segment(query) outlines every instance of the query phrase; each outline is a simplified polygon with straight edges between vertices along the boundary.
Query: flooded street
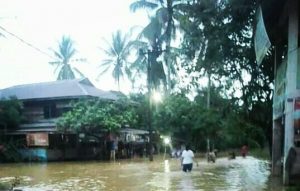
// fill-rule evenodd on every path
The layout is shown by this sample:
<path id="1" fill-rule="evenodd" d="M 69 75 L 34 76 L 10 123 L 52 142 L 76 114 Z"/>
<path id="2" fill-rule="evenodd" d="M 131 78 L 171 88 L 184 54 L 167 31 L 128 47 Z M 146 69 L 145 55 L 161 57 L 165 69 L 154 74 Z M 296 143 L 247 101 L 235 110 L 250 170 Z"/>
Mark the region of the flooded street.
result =
<path id="1" fill-rule="evenodd" d="M 267 190 L 280 191 L 284 190 L 279 186 L 270 187 L 270 182 L 269 178 L 270 172 L 268 161 L 261 160 L 251 157 L 244 159 L 239 157 L 235 160 L 229 160 L 225 158 L 218 159 L 215 163 L 208 163 L 202 159 L 198 163 L 198 165 L 194 164 L 194 170 L 190 173 L 185 173 L 181 171 L 180 163 L 178 159 L 171 159 L 165 160 L 156 157 L 153 162 L 149 162 L 147 158 L 142 159 L 124 160 L 113 162 L 101 162 L 97 161 L 79 162 L 43 163 L 45 164 L 34 163 L 30 164 L 25 163 L 21 164 L 0 164 L 0 183 L 8 182 L 17 177 L 21 178 L 21 183 L 18 188 L 28 191 L 57 191 L 62 190 L 66 191 L 85 190 L 105 190 L 116 191 L 120 190 L 131 191 L 165 190 L 204 191 L 218 190 L 241 191 L 239 190 L 252 191 Z"/>

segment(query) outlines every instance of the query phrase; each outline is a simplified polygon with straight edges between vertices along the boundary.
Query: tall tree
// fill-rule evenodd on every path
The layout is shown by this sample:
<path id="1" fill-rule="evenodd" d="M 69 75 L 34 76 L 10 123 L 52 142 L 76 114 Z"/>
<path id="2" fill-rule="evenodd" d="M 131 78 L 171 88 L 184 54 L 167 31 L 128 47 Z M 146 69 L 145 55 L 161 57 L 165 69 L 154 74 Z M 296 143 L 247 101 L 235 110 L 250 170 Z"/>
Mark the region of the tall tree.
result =
<path id="1" fill-rule="evenodd" d="M 131 76 L 129 75 L 131 75 L 128 64 L 128 57 L 130 54 L 130 50 L 131 44 L 129 40 L 129 36 L 126 34 L 123 35 L 121 31 L 119 30 L 112 34 L 112 37 L 111 42 L 106 41 L 108 45 L 108 49 L 102 49 L 106 55 L 108 59 L 103 60 L 101 65 L 99 66 L 104 67 L 104 70 L 97 76 L 99 77 L 110 69 L 112 68 L 112 74 L 113 78 L 117 81 L 119 92 L 120 90 L 120 79 L 125 75 Z"/>
<path id="2" fill-rule="evenodd" d="M 260 127 L 266 132 L 266 128 L 271 128 L 271 116 L 270 109 L 272 105 L 272 90 L 270 85 L 273 79 L 273 67 L 271 63 L 267 66 L 257 67 L 255 60 L 252 38 L 253 30 L 253 23 L 255 16 L 255 1 L 242 1 L 234 0 L 228 1 L 224 0 L 218 1 L 203 0 L 191 2 L 187 9 L 181 11 L 184 13 L 180 20 L 180 24 L 184 31 L 183 50 L 188 61 L 183 66 L 189 71 L 209 74 L 214 82 L 217 82 L 233 92 L 239 89 L 242 95 L 239 98 L 244 110 L 240 116 L 246 121 L 251 122 Z M 265 112 L 257 112 L 257 108 L 264 109 Z M 198 76 L 196 76 L 195 79 L 198 84 Z"/>
<path id="3" fill-rule="evenodd" d="M 83 76 L 81 72 L 77 69 L 72 67 L 70 64 L 71 59 L 74 55 L 76 52 L 75 48 L 74 47 L 74 43 L 71 39 L 71 38 L 67 36 L 63 36 L 61 40 L 58 45 L 58 49 L 56 50 L 52 49 L 53 52 L 55 56 L 58 60 L 53 62 L 50 62 L 50 64 L 55 65 L 58 67 L 54 70 L 56 71 L 59 69 L 57 80 L 64 80 L 71 79 L 75 79 L 75 72 L 79 73 L 82 77 Z"/>
<path id="4" fill-rule="evenodd" d="M 171 67 L 174 62 L 172 62 L 171 49 L 171 39 L 175 37 L 176 29 L 175 25 L 176 9 L 181 5 L 182 1 L 176 0 L 156 0 L 152 1 L 148 0 L 139 0 L 134 2 L 130 5 L 130 9 L 134 12 L 139 9 L 143 9 L 155 11 L 155 14 L 151 17 L 150 22 L 144 29 L 141 33 L 151 42 L 151 46 L 153 50 L 159 52 L 158 56 L 164 53 L 160 50 L 163 43 L 165 43 L 164 59 L 167 67 L 167 77 L 166 82 L 167 88 L 167 92 L 169 92 L 171 88 L 171 73 L 175 70 Z M 152 44 L 156 43 L 160 46 L 157 51 Z"/>

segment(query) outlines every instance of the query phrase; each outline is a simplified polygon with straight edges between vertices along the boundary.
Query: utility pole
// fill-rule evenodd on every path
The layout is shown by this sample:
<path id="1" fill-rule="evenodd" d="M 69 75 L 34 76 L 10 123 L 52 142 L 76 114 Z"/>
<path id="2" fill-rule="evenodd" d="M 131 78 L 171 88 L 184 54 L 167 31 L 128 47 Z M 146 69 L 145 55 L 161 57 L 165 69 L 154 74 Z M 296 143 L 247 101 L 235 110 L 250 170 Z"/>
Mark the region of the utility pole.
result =
<path id="1" fill-rule="evenodd" d="M 151 96 L 152 92 L 151 81 L 152 81 L 151 76 L 151 57 L 153 52 L 149 50 L 147 50 L 147 79 L 148 97 L 148 121 L 149 139 L 149 160 L 152 161 L 153 161 L 153 143 L 152 126 L 152 107 Z"/>
<path id="2" fill-rule="evenodd" d="M 157 49 L 159 50 L 149 50 L 148 48 L 147 52 L 145 52 L 142 50 L 139 51 L 139 54 L 144 55 L 148 54 L 147 55 L 147 80 L 148 98 L 148 112 L 147 112 L 149 137 L 149 160 L 152 161 L 153 161 L 153 136 L 152 117 L 152 98 L 151 100 L 153 82 L 152 75 L 153 77 L 152 68 L 152 63 L 157 57 L 156 53 L 157 55 L 165 50 Z"/>
<path id="3" fill-rule="evenodd" d="M 152 53 L 154 52 L 148 49 L 145 53 L 141 48 L 139 51 L 140 56 L 141 55 L 147 55 L 147 82 L 148 98 L 147 117 L 147 128 L 149 132 L 149 144 L 148 148 L 149 154 L 149 160 L 152 161 L 153 161 L 153 145 L 152 120 L 152 104 L 151 99 L 152 89 L 151 80 L 152 82 L 151 75 L 151 67 Z"/>

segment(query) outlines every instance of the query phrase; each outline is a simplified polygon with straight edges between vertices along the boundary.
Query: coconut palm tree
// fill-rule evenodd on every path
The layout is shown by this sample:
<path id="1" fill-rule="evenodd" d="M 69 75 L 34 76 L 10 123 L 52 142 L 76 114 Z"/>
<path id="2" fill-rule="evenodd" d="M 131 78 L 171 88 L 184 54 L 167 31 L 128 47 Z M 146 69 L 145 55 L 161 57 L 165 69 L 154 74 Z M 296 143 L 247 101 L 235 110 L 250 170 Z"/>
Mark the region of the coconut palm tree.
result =
<path id="1" fill-rule="evenodd" d="M 54 54 L 57 59 L 57 61 L 51 62 L 49 63 L 57 66 L 55 70 L 55 72 L 59 69 L 57 80 L 75 79 L 75 72 L 79 73 L 82 77 L 83 76 L 81 72 L 77 69 L 76 68 L 72 68 L 70 64 L 71 59 L 74 55 L 76 52 L 75 48 L 74 47 L 74 43 L 71 39 L 71 38 L 67 36 L 63 36 L 61 40 L 58 44 L 58 49 L 56 50 L 52 49 L 52 50 Z"/>
<path id="2" fill-rule="evenodd" d="M 138 54 L 139 53 L 136 59 L 130 66 L 130 70 L 131 70 L 133 75 L 131 76 L 133 80 L 135 80 L 141 78 L 143 74 L 147 74 L 147 77 L 149 81 L 147 82 L 151 89 L 159 89 L 163 84 L 164 88 L 166 84 L 166 78 L 162 62 L 158 60 L 158 58 L 160 54 L 160 50 L 154 46 L 149 48 L 149 43 L 151 42 L 135 41 L 139 44 L 138 48 L 139 50 Z"/>
<path id="3" fill-rule="evenodd" d="M 120 90 L 120 79 L 126 75 L 130 75 L 130 71 L 128 66 L 128 62 L 127 60 L 130 53 L 130 45 L 129 36 L 125 34 L 123 35 L 121 31 L 119 30 L 112 34 L 111 42 L 106 41 L 108 45 L 108 49 L 102 49 L 106 55 L 107 57 L 106 59 L 102 61 L 102 63 L 99 67 L 104 67 L 103 71 L 97 76 L 100 77 L 100 76 L 108 71 L 112 68 L 112 74 L 113 78 L 117 81 L 119 92 Z"/>
<path id="4" fill-rule="evenodd" d="M 164 54 L 164 59 L 168 69 L 167 72 L 167 89 L 169 93 L 171 86 L 171 74 L 174 67 L 171 66 L 174 61 L 172 61 L 171 50 L 171 39 L 176 37 L 175 36 L 176 29 L 175 24 L 176 17 L 180 14 L 177 10 L 183 5 L 181 0 L 138 0 L 130 5 L 130 10 L 134 12 L 139 9 L 155 10 L 155 17 L 151 19 L 150 23 L 146 26 L 142 33 L 151 38 L 152 43 L 155 35 L 159 43 L 163 43 L 164 42 L 166 46 Z"/>
<path id="5" fill-rule="evenodd" d="M 158 61 L 158 58 L 161 54 L 161 48 L 162 42 L 160 39 L 161 31 L 162 27 L 160 21 L 155 17 L 151 17 L 149 24 L 145 27 L 143 29 L 140 33 L 136 41 L 132 42 L 133 47 L 137 49 L 138 51 L 137 59 L 131 64 L 130 68 L 133 73 L 132 78 L 139 77 L 143 74 L 147 73 L 147 65 L 149 61 L 151 67 L 149 72 L 150 85 L 152 88 L 156 88 L 161 85 L 166 85 L 166 80 L 165 73 L 163 67 L 163 63 Z"/>

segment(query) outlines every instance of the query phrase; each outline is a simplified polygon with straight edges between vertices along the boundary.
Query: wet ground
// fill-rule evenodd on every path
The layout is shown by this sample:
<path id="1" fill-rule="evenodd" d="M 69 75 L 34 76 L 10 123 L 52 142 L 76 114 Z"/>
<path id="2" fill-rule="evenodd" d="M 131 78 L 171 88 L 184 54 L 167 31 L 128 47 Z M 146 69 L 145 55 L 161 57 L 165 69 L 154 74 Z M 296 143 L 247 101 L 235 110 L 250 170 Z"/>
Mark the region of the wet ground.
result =
<path id="1" fill-rule="evenodd" d="M 283 191 L 278 181 L 269 179 L 270 173 L 269 162 L 251 157 L 243 158 L 238 157 L 234 160 L 229 160 L 225 158 L 218 159 L 215 163 L 208 163 L 203 160 L 198 160 L 198 166 L 195 162 L 193 171 L 190 173 L 185 173 L 181 171 L 180 163 L 178 159 L 165 159 L 156 157 L 153 162 L 149 162 L 148 159 L 140 159 L 124 160 L 113 162 L 101 162 L 97 161 L 79 162 L 67 162 L 20 164 L 0 164 L 0 183 L 7 183 L 12 181 L 17 176 L 21 181 L 19 187 L 26 191 L 75 191 L 79 190 L 90 191 L 100 190 L 115 191 L 174 191 L 178 190 L 191 191 L 258 191 L 262 190 Z"/>

